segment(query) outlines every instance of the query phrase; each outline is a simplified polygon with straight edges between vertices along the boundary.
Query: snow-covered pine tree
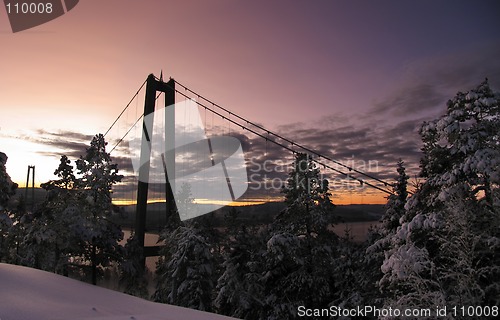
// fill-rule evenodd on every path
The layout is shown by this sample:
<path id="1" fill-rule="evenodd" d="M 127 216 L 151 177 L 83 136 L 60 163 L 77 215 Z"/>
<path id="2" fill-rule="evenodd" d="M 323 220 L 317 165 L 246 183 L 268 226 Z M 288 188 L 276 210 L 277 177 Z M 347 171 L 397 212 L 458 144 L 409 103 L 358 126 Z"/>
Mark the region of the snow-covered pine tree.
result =
<path id="1" fill-rule="evenodd" d="M 132 233 L 124 248 L 124 253 L 123 260 L 120 264 L 120 282 L 124 287 L 124 291 L 125 293 L 143 298 L 148 298 L 148 282 L 142 265 L 143 257 L 143 251 L 141 246 L 139 246 L 139 241 Z"/>
<path id="2" fill-rule="evenodd" d="M 424 123 L 420 131 L 423 142 L 422 176 L 427 179 L 408 201 L 401 223 L 392 239 L 395 246 L 387 255 L 382 268 L 384 275 L 380 283 L 381 289 L 393 297 L 386 305 L 405 307 L 453 304 L 466 305 L 497 305 L 500 301 L 500 214 L 499 206 L 500 160 L 500 95 L 493 92 L 486 81 L 467 93 L 459 93 L 447 103 L 447 113 L 436 120 Z"/>
<path id="3" fill-rule="evenodd" d="M 111 196 L 112 186 L 124 177 L 118 174 L 117 164 L 114 164 L 109 153 L 105 152 L 107 143 L 102 134 L 94 136 L 85 155 L 80 157 L 76 162 L 77 173 L 79 177 L 77 181 L 80 197 L 80 207 L 83 213 L 82 228 L 79 236 L 82 241 L 82 245 L 85 249 L 83 257 L 91 263 L 92 284 L 96 284 L 98 269 L 108 266 L 111 261 L 121 259 L 122 254 L 121 250 L 122 248 L 119 244 L 123 237 L 123 233 L 120 227 L 108 219 L 112 213 L 112 201 Z"/>
<path id="4" fill-rule="evenodd" d="M 161 256 L 157 266 L 157 287 L 154 296 L 155 301 L 181 306 L 204 311 L 212 311 L 213 273 L 214 267 L 213 260 L 209 245 L 201 234 L 200 230 L 192 225 L 187 226 L 181 225 L 173 232 L 169 232 L 162 236 L 168 245 L 161 250 Z"/>
<path id="5" fill-rule="evenodd" d="M 82 254 L 74 233 L 73 228 L 74 223 L 78 221 L 77 199 L 74 188 L 75 178 L 70 160 L 66 156 L 62 156 L 58 167 L 54 173 L 60 179 L 41 184 L 42 189 L 47 190 L 47 197 L 36 209 L 29 219 L 24 219 L 25 234 L 23 243 L 23 264 L 49 271 L 66 274 L 67 272 L 67 266 L 71 257 L 74 257 Z"/>
<path id="6" fill-rule="evenodd" d="M 340 238 L 335 261 L 331 270 L 335 280 L 330 305 L 348 309 L 363 308 L 368 305 L 373 306 L 377 306 L 373 297 L 376 293 L 374 274 L 380 274 L 374 272 L 373 267 L 377 268 L 373 261 L 368 262 L 365 251 L 368 243 L 355 242 L 351 234 L 351 230 L 346 227 L 344 235 Z M 345 320 L 356 319 L 356 317 L 342 316 L 338 320 Z"/>
<path id="7" fill-rule="evenodd" d="M 282 192 L 285 196 L 285 202 L 287 206 L 277 217 L 275 225 L 279 228 L 284 226 L 284 230 L 299 235 L 303 235 L 308 238 L 320 234 L 325 234 L 327 226 L 331 218 L 330 214 L 334 206 L 330 199 L 328 180 L 321 178 L 319 167 L 312 160 L 310 155 L 302 153 L 297 153 L 286 184 L 283 188 Z"/>
<path id="8" fill-rule="evenodd" d="M 397 170 L 398 174 L 393 190 L 393 194 L 389 195 L 385 213 L 382 219 L 381 230 L 385 235 L 390 234 L 394 234 L 400 225 L 400 218 L 404 215 L 405 211 L 405 207 L 408 195 L 407 189 L 409 176 L 406 173 L 406 169 L 403 160 L 399 159 L 397 163 Z"/>
<path id="9" fill-rule="evenodd" d="M 325 308 L 331 300 L 332 290 L 335 282 L 331 270 L 335 260 L 338 237 L 328 229 L 331 219 L 330 215 L 334 206 L 331 202 L 327 179 L 321 179 L 319 169 L 312 160 L 311 156 L 298 153 L 296 157 L 286 185 L 283 190 L 287 207 L 278 215 L 273 224 L 273 233 L 267 244 L 267 250 L 264 256 L 265 260 L 265 272 L 262 280 L 264 285 L 265 305 L 265 317 L 271 319 L 296 318 L 298 305 L 305 305 L 315 308 Z"/>
<path id="10" fill-rule="evenodd" d="M 3 262 L 5 258 L 9 255 L 9 246 L 8 242 L 9 238 L 9 232 L 12 226 L 12 219 L 11 219 L 7 210 L 3 209 L 4 210 L 0 210 L 0 262 Z"/>
<path id="11" fill-rule="evenodd" d="M 260 280 L 263 267 L 262 265 L 263 261 L 262 257 L 265 251 L 265 242 L 260 234 L 255 230 L 250 230 L 243 225 L 231 236 L 225 247 L 225 259 L 223 263 L 223 273 L 219 278 L 217 284 L 217 295 L 215 303 L 218 312 L 230 316 L 242 319 L 257 319 L 263 317 L 263 287 Z M 232 215 L 236 212 L 232 210 Z"/>
<path id="12" fill-rule="evenodd" d="M 370 230 L 369 238 L 366 242 L 362 253 L 361 262 L 358 267 L 357 281 L 360 282 L 365 305 L 371 305 L 381 307 L 384 301 L 384 295 L 378 292 L 378 283 L 383 275 L 380 267 L 383 263 L 385 256 L 394 250 L 394 245 L 393 241 L 401 219 L 405 213 L 405 207 L 408 195 L 408 177 L 404 163 L 400 158 L 396 165 L 398 174 L 395 182 L 393 186 L 393 193 L 387 197 L 387 203 L 385 207 L 385 212 L 380 225 Z M 354 252 L 355 255 L 359 252 Z"/>
<path id="13" fill-rule="evenodd" d="M 15 194 L 18 185 L 12 181 L 6 170 L 6 163 L 8 158 L 6 154 L 0 151 L 0 210 L 5 210 L 11 197 Z"/>
<path id="14" fill-rule="evenodd" d="M 299 237 L 290 233 L 283 232 L 274 234 L 267 243 L 267 251 L 264 256 L 265 262 L 265 273 L 263 277 L 265 302 L 264 318 L 269 319 L 290 319 L 296 317 L 297 310 L 297 306 L 302 305 L 311 305 L 306 301 L 311 294 L 311 290 L 314 286 L 313 276 L 304 271 L 305 262 L 304 259 L 305 253 Z"/>
<path id="15" fill-rule="evenodd" d="M 0 151 L 0 263 L 8 255 L 9 245 L 8 241 L 9 239 L 9 233 L 13 223 L 10 214 L 10 212 L 7 207 L 10 199 L 12 195 L 14 195 L 17 188 L 17 184 L 13 183 L 11 179 L 6 170 L 7 155 Z"/>

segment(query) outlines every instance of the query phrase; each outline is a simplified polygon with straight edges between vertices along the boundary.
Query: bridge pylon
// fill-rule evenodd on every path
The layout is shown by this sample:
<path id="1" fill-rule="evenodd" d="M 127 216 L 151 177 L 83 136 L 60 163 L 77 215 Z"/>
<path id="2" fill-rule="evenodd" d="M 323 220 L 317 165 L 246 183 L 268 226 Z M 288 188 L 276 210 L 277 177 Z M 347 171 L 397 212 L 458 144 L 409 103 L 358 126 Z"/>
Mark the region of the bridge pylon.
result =
<path id="1" fill-rule="evenodd" d="M 163 92 L 165 96 L 165 143 L 167 144 L 165 150 L 173 150 L 175 138 L 175 110 L 173 106 L 175 103 L 175 82 L 173 78 L 166 82 L 161 79 L 157 80 L 152 73 L 147 77 L 143 119 L 140 161 L 141 165 L 139 171 L 137 195 L 135 231 L 135 237 L 137 237 L 139 244 L 143 249 L 143 255 L 141 265 L 145 269 L 145 261 L 146 257 L 159 255 L 160 246 L 145 246 L 145 238 L 148 198 L 150 165 L 153 125 L 153 117 L 146 117 L 155 111 L 157 92 Z M 165 169 L 166 187 L 166 201 L 167 205 L 166 212 L 167 217 L 176 213 L 176 205 L 173 196 L 173 188 L 169 181 L 176 177 L 169 177 Z M 173 168 L 175 164 L 175 158 L 171 152 L 172 156 L 163 159 L 168 163 L 169 167 Z"/>

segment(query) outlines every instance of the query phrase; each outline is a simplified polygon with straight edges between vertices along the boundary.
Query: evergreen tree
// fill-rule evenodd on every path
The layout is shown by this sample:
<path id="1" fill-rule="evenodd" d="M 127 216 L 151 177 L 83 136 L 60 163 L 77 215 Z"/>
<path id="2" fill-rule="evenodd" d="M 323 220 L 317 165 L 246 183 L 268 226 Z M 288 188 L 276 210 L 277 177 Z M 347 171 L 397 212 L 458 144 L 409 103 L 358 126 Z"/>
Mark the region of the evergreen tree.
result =
<path id="1" fill-rule="evenodd" d="M 409 176 L 406 173 L 404 162 L 400 159 L 397 163 L 397 170 L 398 174 L 396 182 L 393 189 L 393 194 L 389 195 L 385 213 L 382 219 L 382 224 L 381 228 L 385 235 L 390 234 L 394 234 L 400 225 L 400 220 L 403 216 L 405 212 L 405 207 L 408 195 L 407 189 Z"/>
<path id="2" fill-rule="evenodd" d="M 254 230 L 250 230 L 243 225 L 239 229 L 231 238 L 226 245 L 226 250 L 225 259 L 223 263 L 223 273 L 219 278 L 217 282 L 217 296 L 215 302 L 218 312 L 230 316 L 243 319 L 256 319 L 261 318 L 264 304 L 263 289 L 261 282 L 261 276 L 263 268 L 263 255 L 265 251 L 265 242 L 261 234 Z"/>
<path id="3" fill-rule="evenodd" d="M 214 268 L 212 255 L 209 249 L 209 245 L 201 234 L 200 230 L 194 226 L 180 226 L 172 233 L 164 234 L 163 236 L 168 246 L 163 248 L 160 253 L 161 255 L 157 268 L 157 287 L 154 297 L 155 301 L 181 306 L 204 311 L 211 311 L 212 307 L 212 291 L 214 286 L 212 277 Z"/>
<path id="4" fill-rule="evenodd" d="M 6 163 L 8 158 L 6 154 L 0 151 L 0 211 L 4 209 L 5 211 L 10 199 L 15 193 L 18 185 L 12 181 L 6 170 Z"/>
<path id="5" fill-rule="evenodd" d="M 85 155 L 76 161 L 79 177 L 75 176 L 73 167 L 67 156 L 62 156 L 58 167 L 54 173 L 59 179 L 52 180 L 41 185 L 47 192 L 47 198 L 34 212 L 21 215 L 16 226 L 19 229 L 17 233 L 22 234 L 21 253 L 21 263 L 30 266 L 59 273 L 68 274 L 68 266 L 80 262 L 86 265 L 89 261 L 91 265 L 92 282 L 96 284 L 98 268 L 108 267 L 110 261 L 121 259 L 121 247 L 118 243 L 123 235 L 120 228 L 108 220 L 111 213 L 111 188 L 113 184 L 121 180 L 116 164 L 113 164 L 109 155 L 105 150 L 106 143 L 102 135 L 95 135 Z"/>
<path id="6" fill-rule="evenodd" d="M 123 237 L 123 233 L 120 227 L 115 224 L 108 219 L 112 213 L 111 191 L 114 184 L 120 182 L 123 176 L 118 174 L 118 170 L 117 165 L 113 163 L 109 153 L 106 152 L 106 143 L 103 134 L 97 134 L 92 140 L 89 148 L 87 148 L 85 156 L 81 156 L 76 162 L 77 172 L 80 176 L 77 181 L 77 185 L 79 189 L 80 205 L 83 213 L 82 228 L 79 236 L 82 241 L 82 245 L 85 249 L 83 257 L 91 263 L 92 283 L 96 285 L 98 268 L 107 267 L 111 261 L 120 259 L 122 254 L 119 242 Z"/>
<path id="7" fill-rule="evenodd" d="M 8 204 L 10 199 L 12 195 L 14 195 L 17 188 L 17 184 L 13 183 L 11 179 L 6 170 L 7 155 L 0 151 L 0 262 L 4 260 L 9 254 L 9 233 L 11 230 L 13 223 L 10 212 L 8 208 Z"/>
<path id="8" fill-rule="evenodd" d="M 355 242 L 351 235 L 351 231 L 346 227 L 345 234 L 340 240 L 337 246 L 338 250 L 335 261 L 331 269 L 331 273 L 335 275 L 330 305 L 348 309 L 363 308 L 368 305 L 372 306 L 377 305 L 373 295 L 376 294 L 373 267 L 377 268 L 380 266 L 374 265 L 373 261 L 367 261 L 365 252 L 366 248 L 366 243 Z M 357 317 L 342 316 L 338 319 L 346 320 L 351 319 L 356 319 Z"/>
<path id="9" fill-rule="evenodd" d="M 120 280 L 121 284 L 124 285 L 124 292 L 128 294 L 144 298 L 148 298 L 148 282 L 142 265 L 143 261 L 143 252 L 142 248 L 139 244 L 137 237 L 132 234 L 124 247 L 124 255 L 123 260 L 120 265 L 120 271 L 121 275 Z"/>
<path id="10" fill-rule="evenodd" d="M 54 173 L 60 179 L 41 184 L 41 187 L 47 191 L 47 197 L 31 216 L 28 223 L 24 223 L 25 233 L 23 244 L 23 263 L 29 266 L 49 271 L 66 274 L 70 258 L 82 254 L 74 230 L 74 225 L 79 221 L 78 217 L 79 213 L 75 192 L 75 178 L 70 160 L 66 156 L 62 156 L 58 167 Z"/>
<path id="11" fill-rule="evenodd" d="M 331 301 L 335 283 L 334 275 L 331 273 L 337 253 L 338 237 L 328 227 L 331 219 L 330 215 L 334 206 L 331 202 L 327 179 L 320 179 L 320 172 L 310 156 L 305 154 L 297 154 L 286 185 L 283 191 L 287 206 L 277 217 L 273 225 L 273 233 L 267 244 L 267 250 L 264 256 L 264 275 L 262 279 L 264 287 L 265 303 L 265 317 L 271 319 L 282 319 L 295 318 L 297 314 L 297 305 L 304 305 L 314 308 L 326 308 Z"/>
<path id="12" fill-rule="evenodd" d="M 408 176 L 403 162 L 400 158 L 397 163 L 397 169 L 398 175 L 394 184 L 393 193 L 387 197 L 388 200 L 385 208 L 385 212 L 381 220 L 380 226 L 370 231 L 370 238 L 367 242 L 367 246 L 365 252 L 360 268 L 363 272 L 358 274 L 359 278 L 363 279 L 364 297 L 369 301 L 367 304 L 381 307 L 383 303 L 383 297 L 385 296 L 380 294 L 377 286 L 383 275 L 381 267 L 387 254 L 393 252 L 395 244 L 393 243 L 395 235 L 401 223 L 401 219 L 405 214 L 405 207 L 408 195 L 407 187 L 408 183 Z"/>
<path id="13" fill-rule="evenodd" d="M 299 234 L 304 235 L 309 238 L 314 235 L 325 233 L 330 217 L 329 215 L 334 206 L 330 199 L 328 180 L 320 178 L 320 170 L 309 154 L 297 153 L 293 164 L 293 168 L 289 174 L 286 185 L 282 191 L 285 196 L 285 202 L 287 206 L 277 217 L 276 226 L 287 228 L 283 231 L 289 231 L 295 234 Z"/>
<path id="14" fill-rule="evenodd" d="M 4 260 L 9 254 L 9 242 L 8 244 L 9 237 L 9 233 L 12 226 L 12 219 L 11 219 L 7 210 L 3 209 L 4 210 L 0 210 L 0 262 L 4 261 Z"/>
<path id="15" fill-rule="evenodd" d="M 427 179 L 407 202 L 400 224 L 391 240 L 395 248 L 388 252 L 382 267 L 384 275 L 380 283 L 381 288 L 392 298 L 386 304 L 394 306 L 454 305 L 494 305 L 500 302 L 500 213 L 498 200 L 500 177 L 499 173 L 500 153 L 500 94 L 492 92 L 486 80 L 475 89 L 465 93 L 458 93 L 455 98 L 447 102 L 447 113 L 438 119 L 424 123 L 420 131 L 423 142 L 422 176 Z"/>

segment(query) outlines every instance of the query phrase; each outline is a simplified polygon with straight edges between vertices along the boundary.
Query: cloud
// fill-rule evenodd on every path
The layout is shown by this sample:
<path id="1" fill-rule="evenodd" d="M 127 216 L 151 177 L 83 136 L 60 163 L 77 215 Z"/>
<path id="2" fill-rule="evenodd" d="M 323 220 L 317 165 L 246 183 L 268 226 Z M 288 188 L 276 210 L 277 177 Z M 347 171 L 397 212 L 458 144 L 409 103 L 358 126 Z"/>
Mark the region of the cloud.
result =
<path id="1" fill-rule="evenodd" d="M 415 62 L 408 67 L 397 87 L 383 99 L 375 102 L 373 107 L 369 113 L 368 117 L 389 115 L 399 117 L 418 115 L 434 116 L 438 112 L 443 113 L 446 101 L 451 98 L 459 91 L 467 91 L 479 85 L 485 78 L 489 78 L 493 87 L 498 87 L 500 83 L 500 46 L 500 42 L 476 47 L 473 51 L 438 56 Z"/>
<path id="2" fill-rule="evenodd" d="M 112 158 L 113 163 L 117 164 L 118 169 L 120 174 L 132 174 L 134 173 L 134 169 L 132 165 L 132 161 L 130 157 L 122 156 L 117 156 L 112 154 L 111 158 Z"/>
<path id="3" fill-rule="evenodd" d="M 35 135 L 31 135 L 25 138 L 30 141 L 55 148 L 60 150 L 60 155 L 66 155 L 70 158 L 78 158 L 82 155 L 84 155 L 93 137 L 94 136 L 81 133 L 68 131 L 50 132 L 43 129 L 37 130 Z M 57 156 L 58 154 L 52 151 L 40 151 L 37 153 L 47 156 Z"/>
<path id="4" fill-rule="evenodd" d="M 454 95 L 459 91 L 467 91 L 475 87 L 486 78 L 489 78 L 492 84 L 498 88 L 500 84 L 500 61 L 497 56 L 500 56 L 500 42 L 476 47 L 474 51 L 470 51 L 448 56 L 439 57 L 432 59 L 416 67 L 423 72 L 414 71 L 418 79 L 426 78 L 436 85 L 441 84 L 443 89 Z"/>
<path id="5" fill-rule="evenodd" d="M 23 137 L 32 142 L 52 147 L 59 151 L 37 151 L 37 153 L 45 156 L 58 157 L 65 155 L 74 160 L 79 158 L 85 154 L 94 136 L 78 132 L 64 131 L 53 132 L 42 129 L 38 129 L 35 134 Z M 133 173 L 132 163 L 130 157 L 128 156 L 128 148 L 123 141 L 116 150 L 117 151 L 111 154 L 113 162 L 117 164 L 121 174 L 129 174 Z M 113 147 L 116 142 L 108 142 L 108 146 L 107 151 L 110 152 L 110 146 Z"/>
<path id="6" fill-rule="evenodd" d="M 400 116 L 411 114 L 417 114 L 430 109 L 434 109 L 445 102 L 447 97 L 443 94 L 439 92 L 435 86 L 427 83 L 416 83 L 400 89 L 396 92 L 393 93 L 383 101 L 375 103 L 375 107 L 372 109 L 371 114 L 388 113 L 392 113 L 393 115 Z"/>

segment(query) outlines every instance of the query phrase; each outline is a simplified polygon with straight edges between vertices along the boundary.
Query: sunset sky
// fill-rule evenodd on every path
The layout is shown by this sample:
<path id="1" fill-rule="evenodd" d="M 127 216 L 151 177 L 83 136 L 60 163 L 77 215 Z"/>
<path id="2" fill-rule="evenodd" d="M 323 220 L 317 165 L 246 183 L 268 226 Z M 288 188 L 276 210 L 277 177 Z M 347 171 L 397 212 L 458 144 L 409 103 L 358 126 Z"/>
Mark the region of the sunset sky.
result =
<path id="1" fill-rule="evenodd" d="M 24 186 L 28 165 L 36 165 L 38 184 L 53 178 L 52 174 L 62 153 L 75 157 L 83 153 L 93 134 L 104 133 L 150 73 L 172 77 L 238 114 L 341 161 L 356 160 L 376 160 L 380 165 L 380 177 L 391 179 L 397 158 L 405 160 L 412 175 L 418 172 L 419 148 L 418 125 L 445 112 L 445 102 L 458 92 L 472 89 L 487 77 L 493 89 L 500 90 L 500 1 L 445 1 L 232 1 L 228 0 L 192 1 L 164 1 L 82 0 L 74 9 L 61 17 L 29 30 L 12 33 L 4 7 L 0 7 L 0 150 L 8 155 L 7 169 L 13 180 Z M 254 156 L 256 151 L 247 146 L 246 157 Z"/>

